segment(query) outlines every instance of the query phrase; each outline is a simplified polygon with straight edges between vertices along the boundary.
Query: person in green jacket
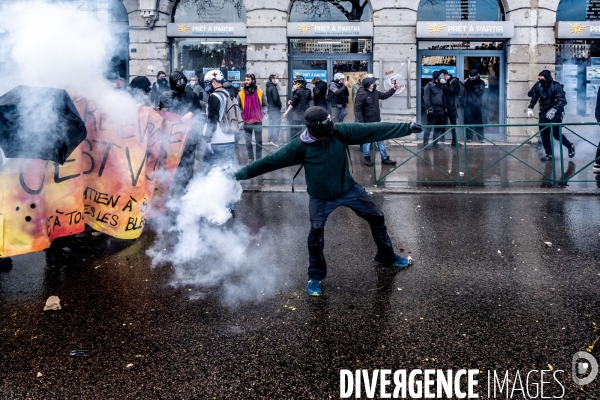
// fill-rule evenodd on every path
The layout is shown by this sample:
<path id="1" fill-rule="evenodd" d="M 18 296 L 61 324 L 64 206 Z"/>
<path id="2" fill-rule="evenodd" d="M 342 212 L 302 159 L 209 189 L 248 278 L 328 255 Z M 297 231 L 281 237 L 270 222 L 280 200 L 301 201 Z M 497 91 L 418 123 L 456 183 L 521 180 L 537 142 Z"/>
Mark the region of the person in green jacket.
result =
<path id="1" fill-rule="evenodd" d="M 397 267 L 407 267 L 412 261 L 401 257 L 394 252 L 384 221 L 384 214 L 374 203 L 363 187 L 356 183 L 350 173 L 346 146 L 373 142 L 406 136 L 421 131 L 420 125 L 409 123 L 333 123 L 327 111 L 321 107 L 310 107 L 304 114 L 304 121 L 306 128 L 302 133 L 275 152 L 237 171 L 234 177 L 238 180 L 246 180 L 274 170 L 303 163 L 305 170 L 311 227 L 308 237 L 309 263 L 308 273 L 309 279 L 306 290 L 309 295 L 318 296 L 322 294 L 321 282 L 327 275 L 326 263 L 323 251 L 324 245 L 324 226 L 329 215 L 339 206 L 346 206 L 368 222 L 377 248 L 375 263 Z"/>

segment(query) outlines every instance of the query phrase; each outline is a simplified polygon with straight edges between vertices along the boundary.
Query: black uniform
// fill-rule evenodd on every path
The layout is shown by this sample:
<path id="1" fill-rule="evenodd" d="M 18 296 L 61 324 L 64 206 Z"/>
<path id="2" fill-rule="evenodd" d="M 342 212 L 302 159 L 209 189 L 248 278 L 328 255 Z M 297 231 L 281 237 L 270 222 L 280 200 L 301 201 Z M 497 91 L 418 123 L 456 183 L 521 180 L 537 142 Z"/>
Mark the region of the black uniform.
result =
<path id="1" fill-rule="evenodd" d="M 291 103 L 292 107 L 291 114 L 291 125 L 304 125 L 304 114 L 306 110 L 310 107 L 311 95 L 311 91 L 303 86 L 296 89 L 293 94 Z M 299 134 L 303 129 L 302 127 L 290 128 L 290 138 L 292 138 Z"/>
<path id="2" fill-rule="evenodd" d="M 198 95 L 191 90 L 186 90 L 187 79 L 181 72 L 175 71 L 170 75 L 169 80 L 171 90 L 162 93 L 158 98 L 158 108 L 183 116 L 189 112 L 193 112 L 192 124 L 192 128 L 184 149 L 181 158 L 174 180 L 173 189 L 175 193 L 181 193 L 187 186 L 193 176 L 193 172 L 195 159 L 195 153 L 199 139 L 199 134 L 195 126 L 201 123 L 199 120 L 201 112 L 200 103 Z M 177 81 L 183 78 L 186 82 L 182 85 L 177 85 Z"/>
<path id="3" fill-rule="evenodd" d="M 561 123 L 563 118 L 564 107 L 567 103 L 566 96 L 561 84 L 552 79 L 550 71 L 544 70 L 538 75 L 544 77 L 544 82 L 538 81 L 527 94 L 531 99 L 529 107 L 532 110 L 539 100 L 539 123 Z M 560 140 L 559 130 L 558 126 L 549 127 L 540 125 L 539 127 L 543 145 L 546 155 L 552 155 L 552 143 L 550 139 L 550 133 L 552 132 L 553 136 L 556 140 Z M 562 134 L 562 144 L 571 150 L 573 144 Z M 550 120 L 546 114 L 552 109 L 556 109 L 555 115 Z"/>
<path id="4" fill-rule="evenodd" d="M 466 98 L 465 103 L 464 118 L 465 124 L 483 124 L 483 118 L 482 109 L 483 103 L 482 99 L 485 91 L 485 83 L 481 80 L 477 70 L 476 78 L 467 80 L 465 84 Z M 471 141 L 473 138 L 473 130 L 477 133 L 478 138 L 482 143 L 484 140 L 484 136 L 483 127 L 476 127 L 471 129 L 467 129 L 466 132 L 467 140 Z M 471 73 L 476 72 L 472 70 Z"/>
<path id="5" fill-rule="evenodd" d="M 315 83 L 313 88 L 314 104 L 315 106 L 319 106 L 323 108 L 327 109 L 327 103 L 326 99 L 327 89 L 327 82 L 320 80 Z"/>
<path id="6" fill-rule="evenodd" d="M 451 77 L 446 83 L 442 85 L 443 90 L 444 94 L 444 99 L 446 107 L 446 116 L 450 125 L 456 125 L 458 117 L 457 104 L 457 96 L 460 90 L 459 78 L 455 77 Z M 456 129 L 451 127 L 452 139 L 452 145 L 457 145 Z"/>
<path id="7" fill-rule="evenodd" d="M 445 121 L 445 102 L 444 93 L 442 85 L 439 81 L 440 71 L 434 71 L 432 77 L 432 81 L 427 84 L 424 89 L 424 102 L 427 112 L 427 125 L 444 125 Z M 429 128 L 424 131 L 423 141 L 423 145 L 427 146 L 429 142 L 429 136 L 432 128 Z M 435 141 L 443 132 L 443 128 L 435 128 L 433 134 L 433 140 Z M 434 142 L 433 148 L 440 148 L 438 142 Z"/>

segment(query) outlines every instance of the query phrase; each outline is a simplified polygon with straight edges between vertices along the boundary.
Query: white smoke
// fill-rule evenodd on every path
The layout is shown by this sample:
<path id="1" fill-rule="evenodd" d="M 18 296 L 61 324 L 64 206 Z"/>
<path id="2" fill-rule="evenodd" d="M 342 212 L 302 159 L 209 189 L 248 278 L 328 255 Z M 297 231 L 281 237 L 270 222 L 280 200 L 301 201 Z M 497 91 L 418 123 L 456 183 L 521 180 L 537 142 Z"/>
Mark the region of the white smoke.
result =
<path id="1" fill-rule="evenodd" d="M 64 89 L 68 91 L 71 96 L 78 95 L 93 99 L 115 119 L 127 118 L 136 113 L 135 102 L 124 92 L 114 90 L 112 84 L 104 78 L 113 51 L 117 46 L 108 24 L 99 20 L 87 12 L 78 10 L 75 3 L 58 3 L 52 4 L 41 1 L 25 1 L 7 4 L 1 10 L 3 28 L 8 32 L 6 44 L 8 49 L 7 72 L 11 80 L 0 80 L 0 95 L 18 85 L 35 86 Z M 29 111 L 39 119 L 41 124 L 52 122 L 55 117 L 51 109 L 39 109 L 39 98 Z"/>
<path id="2" fill-rule="evenodd" d="M 154 246 L 147 252 L 153 258 L 153 266 L 163 265 L 169 263 L 173 266 L 174 274 L 172 282 L 174 286 L 194 286 L 206 288 L 221 287 L 223 291 L 223 303 L 231 307 L 247 301 L 259 301 L 274 295 L 284 277 L 282 269 L 273 265 L 266 265 L 263 259 L 265 254 L 274 244 L 273 238 L 263 231 L 254 236 L 241 224 L 226 224 L 231 217 L 230 206 L 241 199 L 242 189 L 240 183 L 236 181 L 225 171 L 219 168 L 214 168 L 206 175 L 196 176 L 189 184 L 186 194 L 180 199 L 170 200 L 169 209 L 176 214 L 167 218 L 175 218 L 175 224 L 163 223 L 158 229 L 158 236 Z"/>

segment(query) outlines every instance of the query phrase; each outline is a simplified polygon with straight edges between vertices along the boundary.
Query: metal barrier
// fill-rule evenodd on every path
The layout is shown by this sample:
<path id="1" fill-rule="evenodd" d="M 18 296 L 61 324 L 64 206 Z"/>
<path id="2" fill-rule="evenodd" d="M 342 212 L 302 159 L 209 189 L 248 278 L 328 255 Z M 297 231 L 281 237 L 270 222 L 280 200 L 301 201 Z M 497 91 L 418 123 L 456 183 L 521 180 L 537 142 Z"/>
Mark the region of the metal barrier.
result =
<path id="1" fill-rule="evenodd" d="M 594 152 L 597 148 L 600 134 L 594 143 L 573 129 L 587 127 L 597 127 L 600 123 L 551 123 L 547 124 L 500 124 L 423 126 L 424 129 L 436 128 L 445 130 L 438 138 L 430 141 L 427 147 L 400 139 L 390 139 L 396 146 L 391 146 L 391 151 L 397 155 L 401 152 L 406 152 L 406 157 L 394 167 L 380 167 L 373 161 L 373 183 L 376 186 L 383 183 L 405 183 L 426 186 L 444 185 L 449 186 L 478 186 L 492 183 L 504 185 L 511 183 L 539 183 L 548 187 L 558 185 L 567 186 L 569 182 L 595 182 L 600 186 L 600 174 L 595 174 L 593 178 L 581 177 L 594 162 L 600 162 L 595 156 L 589 156 L 582 167 L 577 169 L 567 156 L 568 152 L 561 145 L 564 131 L 578 139 L 575 143 L 579 155 L 583 144 L 589 144 Z M 466 132 L 471 131 L 474 137 L 478 137 L 476 128 L 524 128 L 535 127 L 536 131 L 531 133 L 526 139 L 519 143 L 495 142 L 483 137 L 485 145 L 469 143 Z M 459 146 L 453 148 L 451 160 L 443 166 L 424 154 L 436 144 L 439 144 L 447 133 L 451 133 L 452 128 L 456 130 L 457 135 L 462 132 L 462 140 Z M 551 162 L 541 162 L 538 157 L 545 153 L 531 154 L 530 142 L 546 129 L 550 130 L 554 127 L 558 127 L 558 152 L 556 152 L 556 144 L 551 131 L 549 133 L 553 158 Z M 303 128 L 295 125 L 262 125 L 263 131 L 271 127 L 286 129 Z M 514 174 L 507 172 L 491 178 L 486 176 L 498 168 L 512 170 Z M 407 179 L 394 179 L 394 174 L 404 169 L 409 170 L 405 175 Z M 374 160 L 378 151 L 374 142 L 371 146 L 372 159 Z M 269 150 L 263 143 L 261 151 L 269 153 L 278 149 Z M 428 172 L 424 174 L 418 171 L 424 168 L 430 168 Z M 413 160 L 417 163 L 412 169 L 408 167 Z M 584 157 L 580 156 L 576 160 L 580 161 Z M 600 133 L 597 128 L 593 134 Z M 297 168 L 289 167 L 295 172 Z M 253 139 L 253 144 L 259 146 Z M 534 174 L 532 178 L 528 173 Z"/>

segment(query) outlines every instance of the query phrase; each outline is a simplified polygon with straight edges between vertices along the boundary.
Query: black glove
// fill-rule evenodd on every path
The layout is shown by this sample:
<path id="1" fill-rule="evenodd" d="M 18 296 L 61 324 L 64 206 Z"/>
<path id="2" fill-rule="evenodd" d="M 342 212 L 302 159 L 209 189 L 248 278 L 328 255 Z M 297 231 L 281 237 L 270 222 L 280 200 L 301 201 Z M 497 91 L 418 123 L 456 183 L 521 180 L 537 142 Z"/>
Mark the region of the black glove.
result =
<path id="1" fill-rule="evenodd" d="M 410 126 L 410 129 L 411 133 L 418 133 L 422 132 L 422 128 L 420 124 L 414 123 Z"/>

